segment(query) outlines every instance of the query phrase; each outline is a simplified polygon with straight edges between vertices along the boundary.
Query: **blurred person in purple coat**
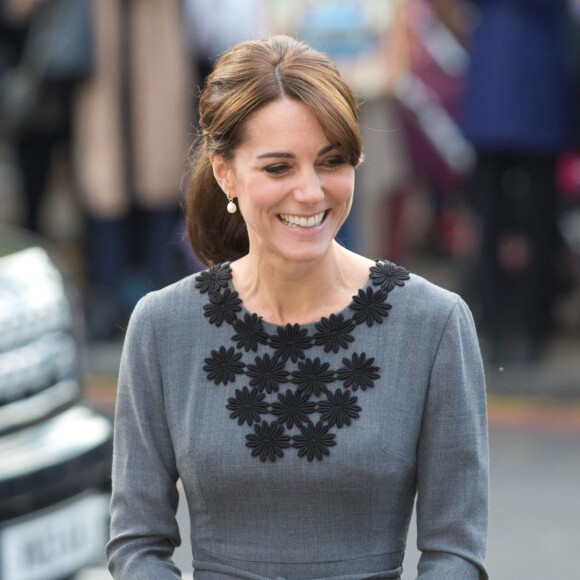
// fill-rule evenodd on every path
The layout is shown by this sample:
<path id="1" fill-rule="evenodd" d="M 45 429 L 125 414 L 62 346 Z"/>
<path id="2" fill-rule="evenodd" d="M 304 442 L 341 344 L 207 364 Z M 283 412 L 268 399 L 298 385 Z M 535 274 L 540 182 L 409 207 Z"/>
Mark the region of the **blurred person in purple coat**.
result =
<path id="1" fill-rule="evenodd" d="M 529 361 L 539 358 L 553 329 L 553 314 L 557 288 L 556 257 L 559 243 L 555 222 L 556 201 L 555 168 L 557 157 L 570 142 L 571 110 L 570 81 L 566 66 L 563 26 L 568 0 L 472 0 L 475 15 L 464 107 L 464 131 L 477 150 L 477 162 L 472 177 L 471 193 L 480 227 L 480 245 L 473 281 L 474 308 L 481 316 L 480 325 L 490 348 L 489 357 L 496 362 L 510 358 Z"/>

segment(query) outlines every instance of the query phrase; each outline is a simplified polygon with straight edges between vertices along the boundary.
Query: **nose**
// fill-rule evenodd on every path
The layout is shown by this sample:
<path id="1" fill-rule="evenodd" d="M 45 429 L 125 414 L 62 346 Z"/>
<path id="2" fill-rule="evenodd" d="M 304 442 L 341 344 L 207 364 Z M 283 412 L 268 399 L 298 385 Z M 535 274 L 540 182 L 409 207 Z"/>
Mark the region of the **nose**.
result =
<path id="1" fill-rule="evenodd" d="M 313 169 L 311 169 L 301 173 L 299 182 L 296 185 L 293 192 L 296 200 L 302 203 L 310 205 L 314 205 L 324 199 L 325 195 L 321 176 Z"/>

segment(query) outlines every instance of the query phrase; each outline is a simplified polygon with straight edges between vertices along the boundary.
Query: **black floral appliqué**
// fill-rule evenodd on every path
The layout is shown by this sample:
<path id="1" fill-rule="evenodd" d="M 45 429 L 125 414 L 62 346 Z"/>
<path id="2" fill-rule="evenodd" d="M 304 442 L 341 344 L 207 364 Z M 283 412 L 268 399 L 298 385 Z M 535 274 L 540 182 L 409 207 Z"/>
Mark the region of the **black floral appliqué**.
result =
<path id="1" fill-rule="evenodd" d="M 358 398 L 351 395 L 350 390 L 343 391 L 337 388 L 334 394 L 330 391 L 326 393 L 327 400 L 318 402 L 318 411 L 321 413 L 320 417 L 321 421 L 326 421 L 330 427 L 336 425 L 337 428 L 341 428 L 345 425 L 350 425 L 352 420 L 360 417 L 359 413 L 362 408 L 356 404 Z"/>
<path id="2" fill-rule="evenodd" d="M 243 374 L 245 365 L 240 360 L 242 353 L 236 353 L 234 347 L 227 349 L 223 346 L 217 351 L 212 349 L 210 357 L 204 359 L 205 364 L 202 369 L 207 372 L 207 378 L 214 381 L 216 385 L 221 383 L 226 384 L 230 381 L 235 381 L 236 374 Z"/>
<path id="3" fill-rule="evenodd" d="M 245 385 L 242 390 L 236 389 L 235 393 L 235 397 L 228 398 L 228 404 L 226 408 L 232 411 L 230 417 L 238 420 L 239 425 L 246 423 L 251 427 L 254 422 L 259 423 L 261 420 L 261 415 L 268 413 L 269 409 L 268 403 L 264 402 L 265 394 L 260 392 L 255 388 L 250 391 Z"/>
<path id="4" fill-rule="evenodd" d="M 278 395 L 279 402 L 272 403 L 272 414 L 278 417 L 278 422 L 285 423 L 287 428 L 290 429 L 295 425 L 300 425 L 309 421 L 308 415 L 314 413 L 316 409 L 315 403 L 309 400 L 308 395 L 300 391 L 292 392 L 291 390 L 287 390 L 285 395 L 280 393 Z"/>
<path id="5" fill-rule="evenodd" d="M 336 445 L 335 434 L 329 433 L 330 425 L 325 425 L 320 421 L 315 424 L 309 423 L 300 427 L 301 434 L 293 437 L 292 447 L 297 448 L 299 457 L 306 456 L 308 461 L 312 462 L 314 458 L 322 461 L 323 455 L 330 455 L 329 447 Z"/>
<path id="6" fill-rule="evenodd" d="M 203 368 L 208 380 L 220 386 L 241 381 L 238 375 L 244 375 L 241 387 L 232 386 L 225 405 L 230 418 L 246 429 L 245 444 L 252 456 L 264 463 L 280 460 L 288 448 L 309 462 L 321 461 L 336 443 L 338 429 L 347 430 L 363 413 L 359 400 L 365 397 L 361 393 L 375 387 L 377 380 L 381 378 L 381 368 L 375 364 L 375 358 L 355 347 L 359 332 L 364 334 L 363 324 L 372 327 L 385 321 L 392 307 L 387 301 L 391 291 L 398 287 L 403 287 L 410 276 L 406 270 L 388 261 L 377 260 L 370 270 L 369 281 L 352 299 L 349 310 L 323 318 L 314 325 L 288 324 L 272 327 L 259 316 L 245 311 L 240 298 L 231 282 L 232 272 L 229 263 L 219 264 L 195 276 L 195 285 L 199 292 L 207 295 L 203 309 L 205 318 L 214 326 L 232 326 L 229 345 L 220 346 L 205 359 Z M 342 365 L 331 366 L 339 356 L 329 355 L 327 363 L 322 352 L 335 354 L 350 348 L 357 351 L 342 359 Z M 282 385 L 289 383 L 288 387 L 282 393 Z M 244 352 L 246 356 L 251 360 L 243 361 Z M 339 386 L 331 389 L 332 382 Z"/>
<path id="7" fill-rule="evenodd" d="M 382 290 L 389 292 L 396 286 L 404 286 L 404 282 L 410 279 L 409 273 L 404 268 L 386 260 L 382 260 L 377 262 L 375 266 L 371 267 L 370 271 L 371 271 L 370 277 L 373 281 L 373 284 L 377 286 L 381 286 Z"/>
<path id="8" fill-rule="evenodd" d="M 354 391 L 360 389 L 364 391 L 368 388 L 372 388 L 375 380 L 380 378 L 379 367 L 373 365 L 375 359 L 371 357 L 367 359 L 365 353 L 358 354 L 354 352 L 351 359 L 343 358 L 342 361 L 344 366 L 337 371 L 337 378 L 344 383 L 344 388 L 350 388 Z"/>
<path id="9" fill-rule="evenodd" d="M 383 319 L 388 315 L 388 311 L 391 309 L 391 305 L 385 302 L 388 294 L 384 291 L 380 290 L 375 292 L 370 286 L 365 290 L 359 290 L 358 295 L 353 297 L 353 301 L 350 307 L 355 313 L 353 317 L 354 321 L 358 324 L 366 323 L 371 328 L 375 322 L 382 323 Z"/>
<path id="10" fill-rule="evenodd" d="M 302 360 L 306 357 L 303 351 L 312 347 L 312 337 L 308 336 L 308 329 L 302 329 L 299 324 L 292 324 L 288 323 L 283 327 L 277 327 L 277 336 L 271 337 L 270 346 L 275 349 L 275 354 L 281 361 L 286 362 L 289 358 L 292 362 L 296 363 L 298 359 Z"/>
<path id="11" fill-rule="evenodd" d="M 199 289 L 201 293 L 209 292 L 210 293 L 216 292 L 223 288 L 227 287 L 231 278 L 231 270 L 228 263 L 222 263 L 214 266 L 205 271 L 201 272 L 197 277 L 195 286 Z"/>
<path id="12" fill-rule="evenodd" d="M 284 433 L 284 429 L 282 425 L 275 421 L 270 423 L 265 421 L 254 426 L 254 433 L 246 435 L 246 446 L 252 449 L 252 456 L 258 456 L 263 463 L 268 459 L 273 462 L 278 458 L 283 456 L 283 449 L 290 447 L 291 438 Z"/>
<path id="13" fill-rule="evenodd" d="M 303 362 L 298 363 L 299 370 L 292 372 L 292 383 L 298 385 L 298 389 L 309 396 L 312 394 L 318 396 L 323 392 L 327 390 L 326 384 L 333 382 L 335 379 L 333 370 L 329 370 L 329 363 L 322 363 L 318 357 L 313 360 L 308 358 Z"/>
<path id="14" fill-rule="evenodd" d="M 237 333 L 232 337 L 232 341 L 236 341 L 238 350 L 244 348 L 247 353 L 249 350 L 256 351 L 259 344 L 267 344 L 268 340 L 268 336 L 263 327 L 261 318 L 255 314 L 251 314 L 245 313 L 243 321 L 238 319 L 234 321 L 233 326 Z"/>
<path id="15" fill-rule="evenodd" d="M 209 294 L 210 303 L 203 306 L 205 316 L 209 318 L 209 322 L 219 327 L 225 321 L 231 325 L 237 317 L 236 313 L 242 310 L 241 305 L 241 301 L 238 296 L 237 292 L 233 292 L 227 287 L 223 292 L 216 292 Z"/>
<path id="16" fill-rule="evenodd" d="M 250 385 L 256 387 L 261 391 L 265 390 L 268 393 L 277 392 L 280 384 L 289 382 L 289 372 L 285 370 L 285 363 L 279 360 L 275 357 L 271 358 L 267 353 L 261 358 L 256 356 L 254 365 L 250 364 L 247 367 L 247 375 L 251 378 Z"/>
<path id="17" fill-rule="evenodd" d="M 355 327 L 355 323 L 350 319 L 345 319 L 343 314 L 331 314 L 328 318 L 324 317 L 315 326 L 318 331 L 314 336 L 315 345 L 324 345 L 325 352 L 330 352 L 331 350 L 336 354 L 342 346 L 342 348 L 348 348 L 349 343 L 355 341 L 351 333 Z"/>

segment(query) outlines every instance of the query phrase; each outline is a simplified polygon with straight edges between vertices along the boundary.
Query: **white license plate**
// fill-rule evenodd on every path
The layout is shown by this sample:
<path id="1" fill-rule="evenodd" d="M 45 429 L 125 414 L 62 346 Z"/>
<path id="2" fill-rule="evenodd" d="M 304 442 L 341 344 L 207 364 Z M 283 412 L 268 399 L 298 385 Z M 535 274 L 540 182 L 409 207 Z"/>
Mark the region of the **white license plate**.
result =
<path id="1" fill-rule="evenodd" d="M 84 495 L 76 499 L 21 519 L 0 529 L 0 580 L 50 580 L 72 574 L 85 566 L 103 561 L 104 548 L 107 536 L 108 508 L 109 498 L 105 495 Z"/>

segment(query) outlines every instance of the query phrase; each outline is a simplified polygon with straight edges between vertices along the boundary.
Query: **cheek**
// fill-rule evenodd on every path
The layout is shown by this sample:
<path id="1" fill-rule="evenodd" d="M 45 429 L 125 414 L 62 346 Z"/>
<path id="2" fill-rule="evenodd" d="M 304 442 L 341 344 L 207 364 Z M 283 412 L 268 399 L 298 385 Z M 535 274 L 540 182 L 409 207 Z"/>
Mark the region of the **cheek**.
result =
<path id="1" fill-rule="evenodd" d="M 331 190 L 337 199 L 344 201 L 348 201 L 353 197 L 355 181 L 354 176 L 354 168 L 353 170 L 332 177 L 332 180 L 330 184 Z"/>
<path id="2" fill-rule="evenodd" d="M 250 221 L 255 218 L 258 214 L 269 211 L 279 201 L 278 188 L 259 179 L 253 180 L 247 180 L 243 183 L 239 183 L 239 189 L 237 189 L 238 201 L 238 205 L 246 221 Z"/>
<path id="3" fill-rule="evenodd" d="M 254 206 L 266 207 L 274 204 L 282 198 L 288 190 L 288 186 L 281 180 L 274 180 L 260 174 L 253 174 L 237 180 L 236 185 L 236 191 L 239 198 L 243 202 L 248 203 Z"/>

